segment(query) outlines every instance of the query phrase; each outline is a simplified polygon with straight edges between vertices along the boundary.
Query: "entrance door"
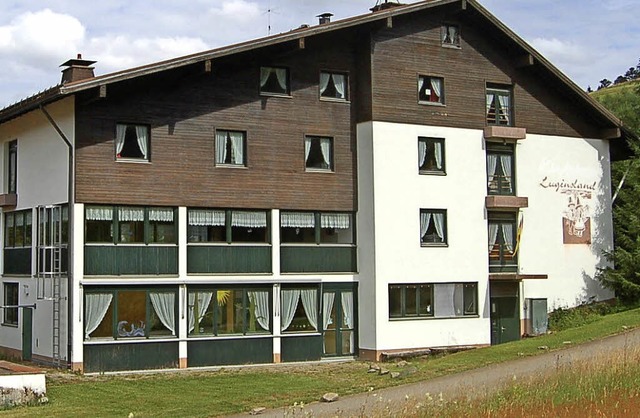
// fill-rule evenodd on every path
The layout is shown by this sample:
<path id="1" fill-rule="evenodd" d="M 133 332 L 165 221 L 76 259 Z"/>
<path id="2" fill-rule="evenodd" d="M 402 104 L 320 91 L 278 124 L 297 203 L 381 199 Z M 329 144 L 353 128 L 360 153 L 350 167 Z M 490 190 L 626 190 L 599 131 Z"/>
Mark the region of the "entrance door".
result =
<path id="1" fill-rule="evenodd" d="M 355 333 L 354 326 L 355 322 L 354 297 L 354 293 L 352 289 L 325 289 L 323 292 L 322 304 L 323 320 L 323 356 L 346 356 L 355 354 Z"/>
<path id="2" fill-rule="evenodd" d="M 519 305 L 517 297 L 493 297 L 490 299 L 491 307 L 491 344 L 499 344 L 520 339 L 520 328 Z"/>
<path id="3" fill-rule="evenodd" d="M 32 315 L 33 311 L 31 307 L 23 307 L 22 310 L 22 360 L 29 361 L 32 359 Z"/>

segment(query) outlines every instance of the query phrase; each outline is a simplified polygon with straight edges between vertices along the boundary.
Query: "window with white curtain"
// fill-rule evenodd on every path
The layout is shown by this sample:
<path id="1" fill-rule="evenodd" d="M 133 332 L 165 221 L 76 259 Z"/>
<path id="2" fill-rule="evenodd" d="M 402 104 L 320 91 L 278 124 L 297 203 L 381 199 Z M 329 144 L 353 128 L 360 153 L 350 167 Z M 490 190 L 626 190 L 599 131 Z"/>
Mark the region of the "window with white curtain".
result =
<path id="1" fill-rule="evenodd" d="M 104 206 L 86 205 L 85 210 L 85 243 L 103 243 L 124 244 L 128 243 L 149 244 L 177 244 L 177 218 L 175 208 L 169 207 Z"/>
<path id="2" fill-rule="evenodd" d="M 277 67 L 260 67 L 260 78 L 259 82 L 260 86 L 260 94 L 289 95 L 290 93 L 289 71 L 287 68 Z"/>
<path id="3" fill-rule="evenodd" d="M 509 86 L 487 85 L 486 92 L 486 120 L 488 125 L 494 125 L 513 126 L 513 121 L 512 88 Z"/>
<path id="4" fill-rule="evenodd" d="M 334 166 L 333 161 L 333 138 L 316 136 L 306 136 L 304 142 L 305 162 L 305 166 L 308 171 L 332 171 Z"/>
<path id="5" fill-rule="evenodd" d="M 339 244 L 352 245 L 354 242 L 354 235 L 353 216 L 351 213 L 331 212 L 294 212 L 282 211 L 280 214 L 280 234 L 282 243 L 304 243 L 327 244 Z"/>
<path id="6" fill-rule="evenodd" d="M 126 124 L 116 124 L 115 151 L 116 160 L 135 160 L 150 161 L 150 131 L 149 126 L 144 125 Z"/>
<path id="7" fill-rule="evenodd" d="M 319 87 L 320 97 L 345 101 L 348 100 L 348 74 L 323 71 L 320 74 Z"/>
<path id="8" fill-rule="evenodd" d="M 390 284 L 388 288 L 389 294 L 389 318 L 395 319 L 404 318 L 427 318 L 431 317 L 450 318 L 478 315 L 478 295 L 476 282 L 460 282 L 456 283 L 426 283 Z"/>
<path id="9" fill-rule="evenodd" d="M 491 195 L 515 195 L 515 168 L 514 159 L 515 151 L 514 144 L 504 144 L 502 143 L 486 142 L 487 168 L 487 192 Z"/>
<path id="10" fill-rule="evenodd" d="M 266 243 L 270 242 L 268 230 L 268 210 L 240 210 L 218 209 L 188 209 L 188 243 L 209 242 L 232 243 L 236 242 L 257 243 Z"/>
<path id="11" fill-rule="evenodd" d="M 215 147 L 215 160 L 217 165 L 246 166 L 246 152 L 247 148 L 246 143 L 246 132 L 225 130 L 216 130 Z"/>
<path id="12" fill-rule="evenodd" d="M 445 174 L 445 140 L 441 138 L 418 137 L 418 166 L 420 174 Z"/>
<path id="13" fill-rule="evenodd" d="M 420 209 L 420 229 L 421 245 L 426 246 L 447 244 L 447 233 L 446 210 L 436 209 Z"/>
<path id="14" fill-rule="evenodd" d="M 444 104 L 444 79 L 440 77 L 429 76 L 423 75 L 418 76 L 418 102 L 424 104 Z"/>
<path id="15" fill-rule="evenodd" d="M 318 289 L 315 287 L 303 287 L 299 288 L 283 287 L 281 291 L 281 330 L 284 332 L 314 332 L 318 330 L 318 315 L 319 311 L 318 306 Z"/>
<path id="16" fill-rule="evenodd" d="M 442 46 L 455 47 L 460 48 L 460 29 L 459 25 L 453 24 L 443 24 L 441 28 L 441 36 Z"/>
<path id="17" fill-rule="evenodd" d="M 513 212 L 488 212 L 488 240 L 489 268 L 491 272 L 510 271 L 517 271 L 517 254 L 515 250 L 517 245 L 517 227 L 516 223 L 517 213 Z"/>

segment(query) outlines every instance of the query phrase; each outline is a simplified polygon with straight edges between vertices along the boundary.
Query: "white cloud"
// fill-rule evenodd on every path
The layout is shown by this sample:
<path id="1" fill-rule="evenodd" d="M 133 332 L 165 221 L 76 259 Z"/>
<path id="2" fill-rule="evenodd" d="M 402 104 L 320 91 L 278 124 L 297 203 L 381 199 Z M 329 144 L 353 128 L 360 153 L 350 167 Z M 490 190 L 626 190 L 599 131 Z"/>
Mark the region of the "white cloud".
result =
<path id="1" fill-rule="evenodd" d="M 556 38 L 546 39 L 548 38 L 536 38 L 532 40 L 532 46 L 546 57 L 549 61 L 556 63 L 560 63 L 572 65 L 579 64 L 586 64 L 593 58 L 587 49 L 572 42 L 563 41 Z"/>
<path id="2" fill-rule="evenodd" d="M 219 17 L 217 18 L 227 19 L 238 22 L 248 22 L 258 17 L 261 13 L 259 5 L 254 2 L 248 2 L 244 0 L 230 0 L 224 2 L 220 8 L 213 8 L 210 10 L 212 15 Z"/>

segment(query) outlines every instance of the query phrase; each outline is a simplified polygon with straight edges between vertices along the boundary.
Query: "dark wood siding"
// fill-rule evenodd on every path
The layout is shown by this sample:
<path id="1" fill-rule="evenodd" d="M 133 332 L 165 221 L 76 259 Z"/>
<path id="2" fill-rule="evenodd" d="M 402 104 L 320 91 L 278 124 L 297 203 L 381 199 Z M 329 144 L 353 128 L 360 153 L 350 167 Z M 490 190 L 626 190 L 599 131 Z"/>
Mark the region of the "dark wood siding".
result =
<path id="1" fill-rule="evenodd" d="M 214 61 L 212 73 L 204 73 L 204 64 L 108 86 L 107 99 L 92 100 L 88 95 L 78 98 L 76 201 L 90 203 L 165 205 L 175 206 L 302 209 L 350 211 L 355 210 L 355 112 L 351 103 L 320 100 L 318 88 L 320 69 L 349 73 L 351 87 L 355 85 L 355 47 L 335 33 L 324 37 L 308 39 L 303 50 L 296 44 L 288 44 Z M 147 124 L 151 126 L 151 161 L 147 163 L 116 162 L 114 156 L 115 125 L 119 122 Z M 247 131 L 247 168 L 215 167 L 215 128 Z M 331 173 L 305 172 L 304 153 L 304 135 L 333 136 L 335 172 Z M 261 65 L 289 67 L 292 97 L 266 97 L 258 94 Z"/>
<path id="2" fill-rule="evenodd" d="M 566 92 L 568 88 L 545 74 L 538 65 L 518 68 L 515 64 L 522 54 L 506 36 L 487 26 L 486 21 L 476 16 L 470 11 L 460 11 L 458 4 L 395 18 L 392 29 L 381 29 L 373 33 L 372 48 L 373 120 L 416 124 L 478 129 L 485 126 L 485 83 L 500 83 L 514 86 L 515 125 L 526 128 L 528 133 L 597 137 L 600 133 L 585 111 L 578 110 Z M 417 78 L 419 74 L 444 77 L 445 106 L 417 104 Z M 461 49 L 441 47 L 440 32 L 443 21 L 459 24 L 461 29 Z"/>

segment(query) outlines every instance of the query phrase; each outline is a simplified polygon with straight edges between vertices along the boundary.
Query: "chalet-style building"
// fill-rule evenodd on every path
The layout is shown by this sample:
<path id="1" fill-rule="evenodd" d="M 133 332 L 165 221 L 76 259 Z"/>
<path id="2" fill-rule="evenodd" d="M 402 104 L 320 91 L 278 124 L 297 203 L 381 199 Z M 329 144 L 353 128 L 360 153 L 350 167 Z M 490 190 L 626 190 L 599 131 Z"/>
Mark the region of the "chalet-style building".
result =
<path id="1" fill-rule="evenodd" d="M 621 123 L 474 0 L 434 0 L 394 7 L 378 7 L 371 13 L 338 21 L 303 27 L 286 33 L 101 76 L 94 76 L 92 62 L 79 57 L 65 62 L 61 84 L 0 110 L 2 240 L 0 345 L 7 354 L 90 372 L 300 361 L 349 356 L 376 359 L 389 352 L 448 346 L 479 346 L 499 343 L 546 331 L 547 311 L 614 296 L 594 279 L 597 268 L 605 265 L 602 251 L 612 249 L 610 149 L 625 141 Z"/>

